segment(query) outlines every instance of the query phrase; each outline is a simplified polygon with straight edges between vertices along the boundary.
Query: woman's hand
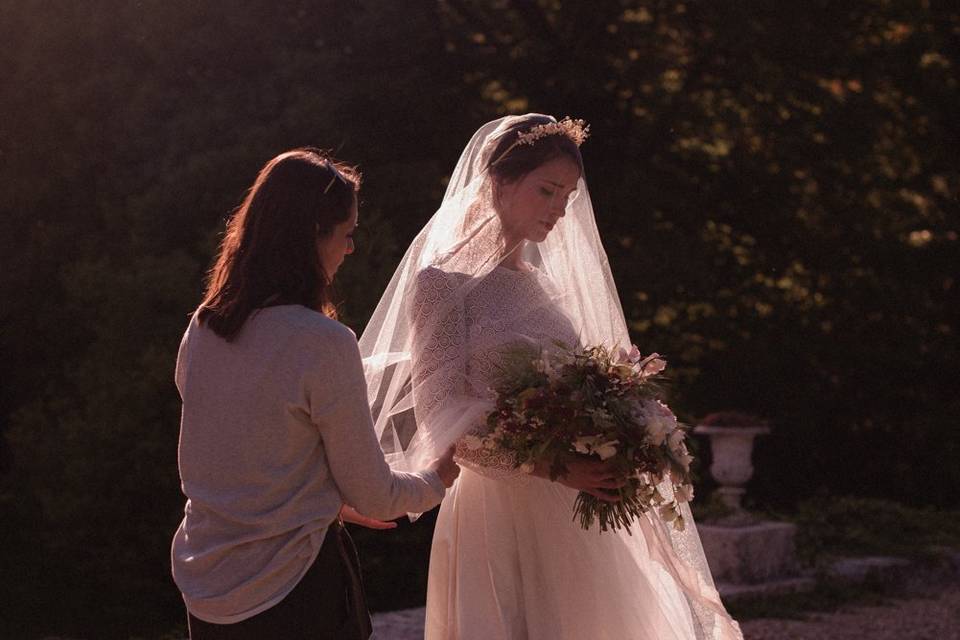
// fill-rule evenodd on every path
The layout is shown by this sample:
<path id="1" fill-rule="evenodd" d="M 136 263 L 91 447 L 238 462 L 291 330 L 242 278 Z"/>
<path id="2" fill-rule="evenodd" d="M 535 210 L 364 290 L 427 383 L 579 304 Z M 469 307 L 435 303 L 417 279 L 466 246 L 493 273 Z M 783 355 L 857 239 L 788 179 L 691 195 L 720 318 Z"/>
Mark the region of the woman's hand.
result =
<path id="1" fill-rule="evenodd" d="M 616 491 L 626 485 L 626 479 L 614 472 L 612 464 L 608 461 L 602 461 L 591 458 L 583 458 L 566 463 L 567 473 L 557 478 L 557 482 L 566 486 L 589 494 L 603 501 L 610 502 L 619 502 L 621 498 Z M 550 473 L 549 464 L 539 462 L 534 469 L 533 474 L 543 478 L 550 479 Z"/>
<path id="2" fill-rule="evenodd" d="M 460 473 L 460 468 L 453 460 L 453 456 L 456 448 L 452 446 L 439 458 L 433 461 L 429 469 L 437 472 L 445 487 L 450 488 Z"/>
<path id="3" fill-rule="evenodd" d="M 397 527 L 397 523 L 393 522 L 379 520 L 362 515 L 349 505 L 343 504 L 339 513 L 341 520 L 345 522 L 350 522 L 371 529 L 382 530 L 393 529 Z"/>

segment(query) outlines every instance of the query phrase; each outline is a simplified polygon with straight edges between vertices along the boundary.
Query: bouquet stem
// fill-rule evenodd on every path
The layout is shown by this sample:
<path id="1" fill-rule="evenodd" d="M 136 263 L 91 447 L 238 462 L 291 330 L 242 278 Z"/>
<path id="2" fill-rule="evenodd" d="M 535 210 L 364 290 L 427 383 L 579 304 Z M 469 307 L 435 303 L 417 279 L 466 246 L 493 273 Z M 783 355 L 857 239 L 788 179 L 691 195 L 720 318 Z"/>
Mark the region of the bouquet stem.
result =
<path id="1" fill-rule="evenodd" d="M 580 492 L 577 497 L 574 510 L 574 519 L 579 518 L 580 524 L 583 529 L 589 529 L 595 521 L 599 522 L 601 532 L 623 529 L 631 536 L 630 522 L 641 516 L 644 511 L 642 505 L 635 494 L 620 489 L 620 502 L 607 502 L 585 492 Z"/>

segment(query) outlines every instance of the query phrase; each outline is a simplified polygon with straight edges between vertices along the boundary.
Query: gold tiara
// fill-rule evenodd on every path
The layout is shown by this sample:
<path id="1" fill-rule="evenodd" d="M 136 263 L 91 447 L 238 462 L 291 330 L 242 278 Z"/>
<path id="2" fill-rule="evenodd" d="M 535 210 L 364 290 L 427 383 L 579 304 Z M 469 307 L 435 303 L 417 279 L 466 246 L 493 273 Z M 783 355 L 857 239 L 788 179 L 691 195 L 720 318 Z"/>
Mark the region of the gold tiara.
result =
<path id="1" fill-rule="evenodd" d="M 553 122 L 537 125 L 524 133 L 518 131 L 518 139 L 507 148 L 490 166 L 496 165 L 514 148 L 519 145 L 532 145 L 539 139 L 552 135 L 563 135 L 567 137 L 579 147 L 589 135 L 589 126 L 583 119 L 572 119 L 568 116 L 557 122 Z"/>
<path id="2" fill-rule="evenodd" d="M 557 122 L 553 122 L 534 126 L 528 132 L 519 134 L 517 144 L 528 144 L 532 145 L 538 139 L 551 135 L 565 135 L 579 147 L 586 139 L 589 135 L 589 126 L 581 119 L 572 119 L 568 116 Z"/>

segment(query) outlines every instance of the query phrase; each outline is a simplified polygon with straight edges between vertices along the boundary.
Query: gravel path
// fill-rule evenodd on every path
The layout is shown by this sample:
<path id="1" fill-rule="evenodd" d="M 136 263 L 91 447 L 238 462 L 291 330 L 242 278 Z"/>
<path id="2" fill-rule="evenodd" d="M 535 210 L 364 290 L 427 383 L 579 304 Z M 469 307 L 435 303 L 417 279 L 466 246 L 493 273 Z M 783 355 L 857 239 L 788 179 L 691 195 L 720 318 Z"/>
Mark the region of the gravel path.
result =
<path id="1" fill-rule="evenodd" d="M 941 590 L 934 596 L 892 600 L 888 606 L 855 607 L 828 614 L 812 614 L 806 621 L 790 620 L 757 619 L 744 622 L 742 626 L 747 640 L 960 640 L 960 586 L 952 585 Z M 420 608 L 374 615 L 375 640 L 422 640 L 424 610 Z"/>
<path id="2" fill-rule="evenodd" d="M 813 614 L 805 621 L 756 619 L 744 623 L 743 628 L 746 640 L 864 640 L 960 640 L 960 587 L 952 586 L 933 596 L 891 601 L 889 606 L 856 607 L 829 614 Z"/>

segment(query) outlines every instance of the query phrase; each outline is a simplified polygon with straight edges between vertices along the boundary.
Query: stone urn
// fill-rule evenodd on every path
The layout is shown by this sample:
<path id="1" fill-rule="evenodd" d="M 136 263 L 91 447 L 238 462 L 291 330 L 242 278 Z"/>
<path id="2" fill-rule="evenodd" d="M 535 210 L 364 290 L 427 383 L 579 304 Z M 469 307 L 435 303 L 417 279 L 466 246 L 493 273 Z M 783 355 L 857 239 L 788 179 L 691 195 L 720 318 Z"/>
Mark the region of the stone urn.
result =
<path id="1" fill-rule="evenodd" d="M 740 514 L 744 511 L 741 503 L 745 490 L 745 486 L 753 474 L 752 458 L 753 442 L 755 437 L 769 433 L 770 429 L 765 421 L 754 416 L 738 412 L 720 412 L 708 415 L 694 429 L 694 433 L 709 436 L 713 461 L 710 470 L 712 476 L 720 486 L 717 492 L 722 502 L 736 514 Z"/>
<path id="2" fill-rule="evenodd" d="M 697 524 L 706 557 L 721 596 L 725 599 L 753 598 L 811 590 L 816 584 L 810 576 L 799 576 L 795 554 L 796 525 L 788 522 L 765 521 L 743 509 L 741 504 L 746 484 L 753 476 L 752 453 L 754 438 L 770 432 L 766 422 L 755 416 L 738 412 L 727 411 L 708 415 L 694 428 L 694 433 L 707 435 L 710 439 L 713 462 L 709 471 L 720 486 L 716 495 L 732 513 L 716 520 Z"/>

